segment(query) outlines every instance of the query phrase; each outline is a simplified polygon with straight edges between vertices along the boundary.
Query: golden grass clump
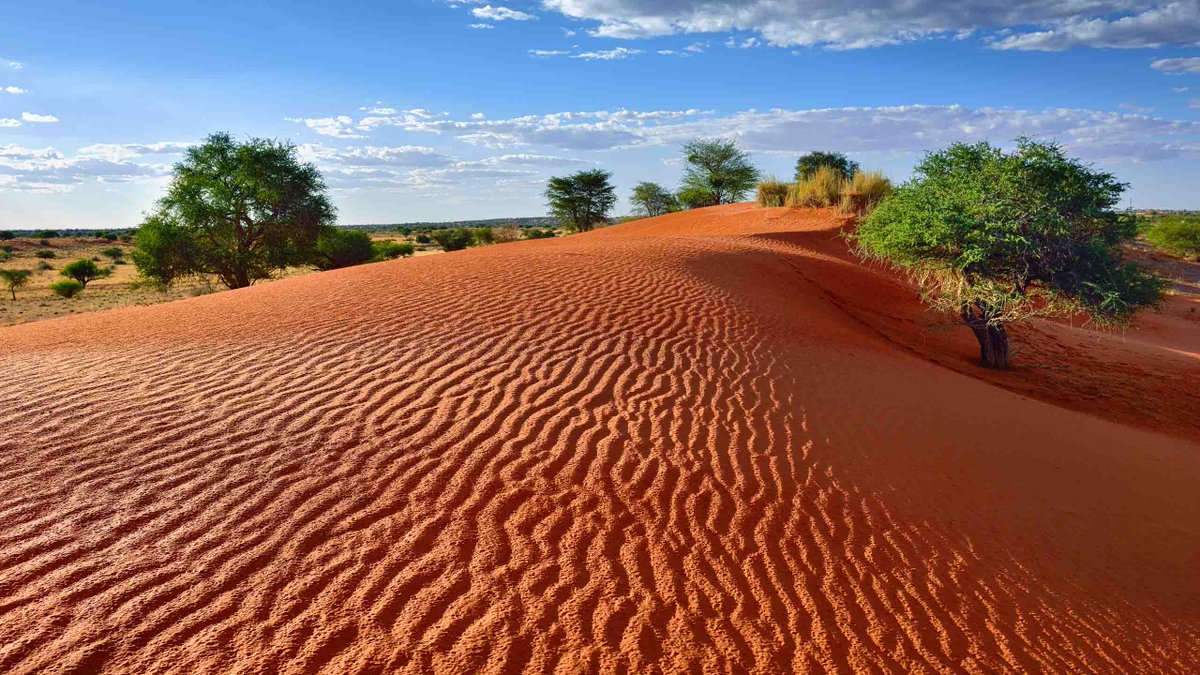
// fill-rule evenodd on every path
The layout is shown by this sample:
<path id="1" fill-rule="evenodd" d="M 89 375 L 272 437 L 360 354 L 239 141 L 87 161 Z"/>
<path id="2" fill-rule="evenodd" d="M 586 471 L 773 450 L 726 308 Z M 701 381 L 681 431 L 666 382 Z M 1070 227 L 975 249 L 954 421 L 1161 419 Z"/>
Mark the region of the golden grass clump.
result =
<path id="1" fill-rule="evenodd" d="M 786 205 L 789 189 L 789 184 L 778 181 L 775 177 L 771 176 L 760 182 L 757 187 L 757 202 L 760 207 L 781 207 Z"/>
<path id="2" fill-rule="evenodd" d="M 845 181 L 837 171 L 827 166 L 820 166 L 809 178 L 800 180 L 791 186 L 787 199 L 787 205 L 793 207 L 801 206 L 816 207 L 825 207 L 839 205 Z"/>
<path id="3" fill-rule="evenodd" d="M 492 228 L 492 235 L 494 243 L 508 243 L 522 240 L 524 238 L 523 233 L 517 225 L 507 225 L 499 227 Z"/>
<path id="4" fill-rule="evenodd" d="M 892 192 L 892 184 L 880 171 L 859 171 L 854 175 L 853 179 L 845 183 L 840 202 L 840 210 L 844 213 L 853 213 L 860 216 L 870 213 L 885 198 Z"/>

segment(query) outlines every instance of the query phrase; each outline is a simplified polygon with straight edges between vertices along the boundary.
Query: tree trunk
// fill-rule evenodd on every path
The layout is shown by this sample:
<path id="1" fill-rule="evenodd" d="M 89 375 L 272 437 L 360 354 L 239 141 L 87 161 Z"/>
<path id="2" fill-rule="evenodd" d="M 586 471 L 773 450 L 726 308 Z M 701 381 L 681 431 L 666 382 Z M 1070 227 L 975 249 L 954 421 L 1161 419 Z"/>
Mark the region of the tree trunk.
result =
<path id="1" fill-rule="evenodd" d="M 962 310 L 963 320 L 972 331 L 980 346 L 980 366 L 986 368 L 1005 370 L 1009 368 L 1010 361 L 1009 342 L 1007 334 L 1003 325 L 989 323 L 987 315 L 982 311 L 977 315 L 971 308 L 967 307 Z"/>

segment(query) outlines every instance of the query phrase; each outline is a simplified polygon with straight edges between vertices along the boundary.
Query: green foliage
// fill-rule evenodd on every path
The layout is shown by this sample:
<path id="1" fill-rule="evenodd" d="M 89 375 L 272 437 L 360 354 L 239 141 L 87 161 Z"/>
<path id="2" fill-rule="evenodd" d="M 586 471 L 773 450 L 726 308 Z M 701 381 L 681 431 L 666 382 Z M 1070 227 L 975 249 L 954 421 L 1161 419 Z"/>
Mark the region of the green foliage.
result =
<path id="1" fill-rule="evenodd" d="M 471 230 L 463 228 L 451 228 L 434 231 L 431 236 L 432 240 L 446 252 L 461 250 L 470 245 L 473 239 L 473 235 Z"/>
<path id="2" fill-rule="evenodd" d="M 495 243 L 493 231 L 491 227 L 479 227 L 471 230 L 474 245 L 479 246 L 485 246 Z"/>
<path id="3" fill-rule="evenodd" d="M 538 239 L 555 238 L 555 233 L 552 229 L 530 228 L 524 231 L 524 235 L 526 239 Z"/>
<path id="4" fill-rule="evenodd" d="M 712 206 L 717 204 L 717 196 L 710 190 L 701 186 L 684 186 L 677 194 L 677 202 L 685 209 L 692 209 Z"/>
<path id="5" fill-rule="evenodd" d="M 553 177 L 549 179 L 545 193 L 551 212 L 568 231 L 588 231 L 598 224 L 606 222 L 610 211 L 617 201 L 615 189 L 611 183 L 611 173 L 600 169 L 581 171 L 569 176 Z"/>
<path id="6" fill-rule="evenodd" d="M 827 166 L 820 166 L 807 178 L 799 180 L 791 186 L 786 205 L 794 207 L 827 207 L 837 205 L 841 202 L 845 181 L 835 169 Z"/>
<path id="7" fill-rule="evenodd" d="M 11 294 L 13 300 L 16 300 L 16 291 L 27 285 L 32 275 L 31 270 L 0 269 L 0 282 L 3 282 Z"/>
<path id="8" fill-rule="evenodd" d="M 167 193 L 140 228 L 134 260 L 143 275 L 165 285 L 184 275 L 213 274 L 229 288 L 245 287 L 286 267 L 311 263 L 321 231 L 333 224 L 335 211 L 326 194 L 323 178 L 312 164 L 299 162 L 295 146 L 259 138 L 237 143 L 228 133 L 211 134 L 204 144 L 189 149 L 184 160 L 175 166 L 173 179 Z"/>
<path id="9" fill-rule="evenodd" d="M 368 233 L 360 230 L 350 230 L 329 226 L 323 228 L 319 235 L 313 252 L 312 265 L 321 270 L 330 270 L 362 264 L 371 261 L 374 256 L 373 243 Z"/>
<path id="10" fill-rule="evenodd" d="M 100 237 L 108 241 L 115 241 L 118 239 L 118 235 L 113 233 L 105 233 Z"/>
<path id="11" fill-rule="evenodd" d="M 412 228 L 408 226 L 401 225 L 396 227 L 396 231 L 401 234 L 407 236 L 412 233 Z"/>
<path id="12" fill-rule="evenodd" d="M 60 237 L 60 232 L 53 230 L 47 230 L 39 230 L 35 236 L 41 239 L 52 239 Z"/>
<path id="13" fill-rule="evenodd" d="M 113 272 L 112 268 L 104 268 L 97 265 L 93 260 L 87 259 L 79 259 L 65 265 L 60 272 L 61 275 L 77 281 L 81 286 L 85 288 L 89 282 L 99 278 L 104 278 L 110 276 Z"/>
<path id="14" fill-rule="evenodd" d="M 39 250 L 35 252 L 35 257 L 42 259 L 51 259 L 56 257 L 56 253 L 54 251 L 44 250 Z"/>
<path id="15" fill-rule="evenodd" d="M 415 242 L 421 244 L 427 244 L 432 243 L 432 240 L 428 234 L 424 233 L 419 233 L 414 237 Z"/>
<path id="16" fill-rule="evenodd" d="M 36 266 L 36 270 L 41 271 L 47 271 L 53 269 L 52 265 L 44 261 L 39 261 Z"/>
<path id="17" fill-rule="evenodd" d="M 630 201 L 634 206 L 634 215 L 653 217 L 679 210 L 679 204 L 674 194 L 658 184 L 650 182 L 640 182 L 635 187 Z"/>
<path id="18" fill-rule="evenodd" d="M 859 164 L 847 158 L 844 154 L 836 152 L 814 151 L 803 156 L 797 161 L 795 179 L 798 182 L 811 178 L 822 166 L 833 170 L 842 180 L 851 180 L 853 176 L 859 172 Z"/>
<path id="19" fill-rule="evenodd" d="M 879 171 L 860 171 L 854 174 L 854 178 L 844 185 L 841 199 L 840 208 L 843 213 L 853 213 L 861 216 L 872 212 L 892 191 L 892 183 Z"/>
<path id="20" fill-rule="evenodd" d="M 684 145 L 683 151 L 686 167 L 679 201 L 697 203 L 701 194 L 707 195 L 707 199 L 714 205 L 733 203 L 743 200 L 755 187 L 759 177 L 757 169 L 751 164 L 749 154 L 740 148 L 735 140 L 718 138 L 709 140 L 695 139 Z"/>
<path id="21" fill-rule="evenodd" d="M 15 233 L 11 231 L 7 230 L 0 230 L 0 240 L 11 240 L 15 238 Z"/>
<path id="22" fill-rule="evenodd" d="M 1038 315 L 1068 315 L 1084 311 L 1101 323 L 1126 323 L 1138 308 L 1159 302 L 1165 282 L 1142 267 L 1122 262 L 1120 246 L 1135 235 L 1134 219 L 1114 211 L 1126 186 L 1111 176 L 1067 157 L 1059 146 L 1021 139 L 1015 152 L 1007 153 L 986 143 L 954 145 L 943 151 L 927 155 L 915 169 L 915 177 L 882 202 L 852 236 L 863 254 L 911 270 L 928 300 L 937 307 L 960 314 L 969 325 L 992 327 Z"/>
<path id="23" fill-rule="evenodd" d="M 380 261 L 413 256 L 415 252 L 415 248 L 414 244 L 407 242 L 400 242 L 389 240 L 381 240 L 372 243 L 373 257 L 373 261 Z"/>
<path id="24" fill-rule="evenodd" d="M 109 247 L 102 250 L 101 254 L 111 259 L 116 260 L 124 257 L 124 250 L 118 247 Z"/>
<path id="25" fill-rule="evenodd" d="M 84 285 L 77 281 L 72 279 L 67 279 L 52 284 L 48 287 L 53 293 L 61 297 L 69 299 L 74 297 L 84 289 Z"/>
<path id="26" fill-rule="evenodd" d="M 1200 216 L 1168 216 L 1153 223 L 1146 232 L 1146 238 L 1155 248 L 1180 257 L 1200 259 Z"/>
<path id="27" fill-rule="evenodd" d="M 780 207 L 785 205 L 790 186 L 787 184 L 779 181 L 772 176 L 766 178 L 758 184 L 757 191 L 757 202 L 759 206 L 766 207 Z"/>

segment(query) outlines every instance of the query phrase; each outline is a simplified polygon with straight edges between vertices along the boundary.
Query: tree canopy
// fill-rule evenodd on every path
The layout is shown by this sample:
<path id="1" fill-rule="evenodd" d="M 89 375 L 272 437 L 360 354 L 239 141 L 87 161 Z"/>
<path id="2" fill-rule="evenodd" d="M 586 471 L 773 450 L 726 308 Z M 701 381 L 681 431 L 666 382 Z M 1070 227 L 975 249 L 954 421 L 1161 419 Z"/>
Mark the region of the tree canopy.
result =
<path id="1" fill-rule="evenodd" d="M 695 139 L 684 145 L 683 151 L 686 167 L 679 199 L 690 207 L 726 204 L 741 201 L 755 188 L 760 174 L 750 161 L 750 156 L 732 139 L 708 139 Z"/>
<path id="2" fill-rule="evenodd" d="M 814 151 L 800 157 L 796 166 L 795 181 L 807 180 L 822 166 L 831 168 L 844 180 L 851 180 L 860 168 L 858 163 L 851 160 L 841 153 L 825 151 Z"/>
<path id="3" fill-rule="evenodd" d="M 16 291 L 27 285 L 32 275 L 32 270 L 0 269 L 0 282 L 3 282 L 12 295 L 12 299 L 16 301 Z"/>
<path id="4" fill-rule="evenodd" d="M 112 268 L 105 268 L 98 265 L 92 260 L 84 258 L 76 260 L 64 266 L 60 271 L 61 276 L 73 279 L 78 282 L 85 289 L 88 283 L 98 278 L 105 278 L 112 274 Z"/>
<path id="5" fill-rule="evenodd" d="M 374 256 L 373 244 L 370 236 L 367 232 L 333 227 L 324 227 L 319 235 L 313 252 L 312 265 L 320 270 L 329 270 L 352 266 L 370 262 Z"/>
<path id="6" fill-rule="evenodd" d="M 610 212 L 617 200 L 615 189 L 611 183 L 611 173 L 600 169 L 592 169 L 578 172 L 569 176 L 557 176 L 549 179 L 545 193 L 552 215 L 556 217 L 564 228 L 570 231 L 590 231 L 597 224 L 606 222 Z"/>
<path id="7" fill-rule="evenodd" d="M 657 183 L 647 182 L 640 182 L 635 186 L 630 200 L 634 206 L 634 214 L 643 216 L 658 216 L 678 210 L 679 205 L 675 195 Z"/>
<path id="8" fill-rule="evenodd" d="M 1131 240 L 1136 232 L 1133 217 L 1114 210 L 1126 185 L 1067 156 L 1059 146 L 1021 138 L 1015 151 L 1007 153 L 987 143 L 959 144 L 928 156 L 915 168 L 914 178 L 885 199 L 852 236 L 863 254 L 911 270 L 926 299 L 936 307 L 959 314 L 980 342 L 981 366 L 1005 368 L 1010 362 L 1005 324 L 1035 316 L 1087 314 L 1103 324 L 1125 324 L 1139 308 L 1159 302 L 1165 282 L 1142 267 L 1123 261 L 1120 245 Z"/>
<path id="9" fill-rule="evenodd" d="M 143 275 L 164 284 L 192 274 L 213 274 L 229 288 L 240 288 L 269 277 L 285 267 L 310 263 L 322 228 L 334 224 L 335 210 L 328 198 L 322 177 L 313 164 L 300 162 L 294 145 L 257 138 L 238 143 L 227 133 L 212 134 L 203 144 L 188 149 L 185 159 L 176 165 L 169 189 L 138 231 L 134 262 Z"/>

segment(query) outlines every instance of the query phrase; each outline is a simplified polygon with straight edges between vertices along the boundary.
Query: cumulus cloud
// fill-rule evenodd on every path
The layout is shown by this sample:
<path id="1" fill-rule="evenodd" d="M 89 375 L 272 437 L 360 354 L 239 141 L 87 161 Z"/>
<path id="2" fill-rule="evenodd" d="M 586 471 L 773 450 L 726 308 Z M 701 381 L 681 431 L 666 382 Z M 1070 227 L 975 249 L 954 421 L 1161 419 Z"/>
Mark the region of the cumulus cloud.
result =
<path id="1" fill-rule="evenodd" d="M 59 119 L 52 115 L 47 115 L 24 112 L 21 115 L 22 121 L 30 123 L 55 123 L 59 121 Z"/>
<path id="2" fill-rule="evenodd" d="M 468 27 L 470 29 L 482 30 L 487 29 L 493 29 L 495 25 L 486 23 L 476 23 L 474 24 L 469 24 Z"/>
<path id="3" fill-rule="evenodd" d="M 0 67 L 7 68 L 13 70 L 19 70 L 23 68 L 23 64 L 19 62 L 11 60 L 4 59 L 0 59 Z"/>
<path id="4" fill-rule="evenodd" d="M 485 20 L 496 21 L 503 21 L 507 20 L 520 21 L 525 21 L 536 20 L 536 16 L 509 8 L 501 6 L 494 7 L 490 5 L 485 6 L 472 9 L 471 14 L 477 18 Z"/>
<path id="5" fill-rule="evenodd" d="M 36 192 L 67 192 L 89 180 L 106 183 L 120 183 L 160 179 L 170 174 L 170 164 L 132 161 L 133 156 L 114 159 L 112 153 L 98 152 L 94 145 L 91 152 L 78 152 L 73 155 L 68 155 L 53 148 L 27 148 L 15 145 L 0 146 L 0 189 L 13 191 Z"/>
<path id="6" fill-rule="evenodd" d="M 1151 63 L 1151 68 L 1169 75 L 1200 74 L 1200 57 L 1187 57 L 1183 58 L 1169 58 L 1156 60 Z"/>
<path id="7" fill-rule="evenodd" d="M 555 50 L 531 49 L 527 52 L 532 56 L 542 58 L 567 55 L 571 53 L 569 50 Z"/>
<path id="8" fill-rule="evenodd" d="M 23 89 L 16 86 L 5 86 L 0 88 L 0 92 L 16 95 L 23 94 L 27 92 Z"/>
<path id="9" fill-rule="evenodd" d="M 0 128 L 13 128 L 20 127 L 22 124 L 21 120 L 10 118 L 0 118 Z"/>
<path id="10" fill-rule="evenodd" d="M 1000 49 L 1063 49 L 1075 46 L 1100 47 L 1150 47 L 1164 45 L 1194 45 L 1200 42 L 1200 10 L 1194 0 L 1161 1 L 1149 0 L 1024 0 L 1016 3 L 1009 0 L 912 0 L 901 3 L 888 0 L 862 0 L 851 5 L 831 0 L 743 0 L 735 3 L 728 0 L 543 0 L 543 7 L 571 18 L 595 22 L 593 36 L 632 39 L 687 33 L 753 32 L 769 44 L 780 47 L 821 46 L 838 49 L 868 48 L 937 38 L 962 39 L 977 32 L 1010 32 L 990 43 Z"/>
<path id="11" fill-rule="evenodd" d="M 619 47 L 609 50 L 604 50 L 584 52 L 570 56 L 574 59 L 595 60 L 622 60 L 643 53 L 644 50 Z"/>

